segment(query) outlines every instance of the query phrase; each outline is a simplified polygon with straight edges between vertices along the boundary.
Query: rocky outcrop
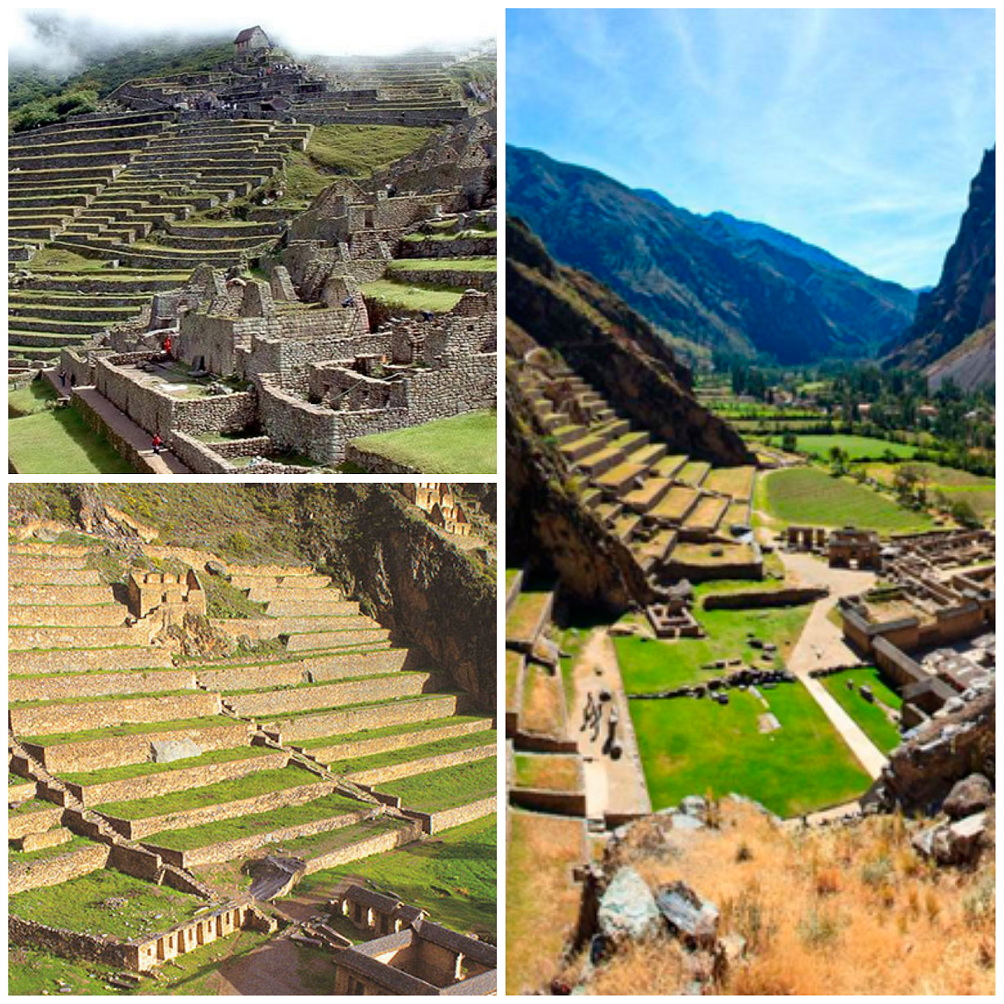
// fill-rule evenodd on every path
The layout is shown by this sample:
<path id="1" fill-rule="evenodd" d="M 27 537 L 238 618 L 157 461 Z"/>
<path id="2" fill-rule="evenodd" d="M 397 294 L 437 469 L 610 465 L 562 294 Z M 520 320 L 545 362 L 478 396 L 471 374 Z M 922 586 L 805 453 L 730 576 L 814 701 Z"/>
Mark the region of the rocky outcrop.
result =
<path id="1" fill-rule="evenodd" d="M 995 690 L 971 701 L 954 713 L 928 721 L 894 751 L 881 775 L 866 798 L 866 802 L 886 810 L 898 808 L 908 812 L 936 813 L 952 792 L 956 783 L 975 773 L 981 773 L 992 781 L 994 774 L 995 735 Z"/>
<path id="2" fill-rule="evenodd" d="M 520 355 L 534 344 L 556 351 L 577 374 L 593 386 L 625 417 L 667 444 L 671 450 L 725 466 L 754 463 L 752 455 L 732 428 L 698 404 L 691 392 L 691 374 L 644 319 L 589 275 L 556 265 L 535 235 L 519 220 L 508 220 L 506 250 L 507 320 L 518 329 L 506 342 L 510 354 Z"/>
<path id="3" fill-rule="evenodd" d="M 930 366 L 995 319 L 995 149 L 985 152 L 980 169 L 971 185 L 968 208 L 963 216 L 957 237 L 946 257 L 939 283 L 931 292 L 921 294 L 914 323 L 902 337 L 887 347 L 887 364 L 921 368 Z M 993 382 L 993 368 L 983 374 L 983 382 Z"/>

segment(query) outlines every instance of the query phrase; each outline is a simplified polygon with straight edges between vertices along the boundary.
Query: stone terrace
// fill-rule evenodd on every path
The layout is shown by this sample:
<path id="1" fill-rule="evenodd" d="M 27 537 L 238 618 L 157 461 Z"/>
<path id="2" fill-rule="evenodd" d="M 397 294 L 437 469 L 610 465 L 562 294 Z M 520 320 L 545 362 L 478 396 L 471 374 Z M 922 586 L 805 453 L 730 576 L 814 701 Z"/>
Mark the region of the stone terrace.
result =
<path id="1" fill-rule="evenodd" d="M 87 546 L 63 548 L 30 540 L 10 547 L 10 864 L 11 890 L 58 884 L 109 866 L 145 881 L 167 882 L 219 905 L 221 894 L 192 871 L 259 858 L 273 848 L 300 858 L 307 872 L 350 862 L 495 811 L 494 790 L 494 729 L 492 719 L 473 713 L 463 695 L 450 692 L 446 673 L 421 666 L 325 577 L 306 567 L 229 566 L 226 585 L 265 607 L 261 616 L 241 620 L 210 617 L 208 627 L 220 637 L 240 640 L 244 654 L 213 661 L 182 658 L 163 628 L 173 621 L 175 596 L 144 594 L 144 617 L 137 618 L 120 586 L 105 584 Z M 80 955 L 76 939 L 61 934 L 55 941 L 57 954 Z M 142 950 L 126 967 L 154 966 L 171 952 L 146 958 Z M 441 799 L 431 807 L 420 780 L 428 774 Z M 236 926 L 263 922 L 252 910 Z M 473 778 L 449 787 L 454 770 Z M 14 933 L 31 941 L 34 929 L 27 924 Z M 189 951 L 203 941 L 177 943 Z"/>

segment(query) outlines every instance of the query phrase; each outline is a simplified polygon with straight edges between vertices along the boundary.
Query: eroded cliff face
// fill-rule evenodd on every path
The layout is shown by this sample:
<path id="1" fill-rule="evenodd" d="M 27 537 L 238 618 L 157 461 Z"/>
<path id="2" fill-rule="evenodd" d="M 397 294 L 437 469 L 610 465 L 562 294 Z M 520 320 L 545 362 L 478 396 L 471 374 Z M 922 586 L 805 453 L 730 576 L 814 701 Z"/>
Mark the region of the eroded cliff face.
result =
<path id="1" fill-rule="evenodd" d="M 564 595 L 583 605 L 617 615 L 633 605 L 646 605 L 655 599 L 654 592 L 625 545 L 612 535 L 583 507 L 562 462 L 555 451 L 534 431 L 532 414 L 515 381 L 506 376 L 506 505 L 508 564 L 539 563 L 544 557 L 560 578 Z"/>
<path id="2" fill-rule="evenodd" d="M 511 354 L 521 354 L 527 340 L 558 352 L 572 369 L 604 395 L 614 408 L 677 452 L 725 466 L 754 463 L 752 455 L 732 428 L 698 404 L 691 392 L 691 374 L 643 318 L 587 274 L 555 265 L 533 233 L 519 220 L 507 220 L 506 315 L 522 332 L 522 345 L 507 345 Z"/>
<path id="3" fill-rule="evenodd" d="M 994 319 L 995 305 L 995 149 L 986 151 L 979 171 L 971 184 L 968 208 L 962 218 L 958 235 L 946 257 L 941 278 L 934 290 L 920 296 L 914 324 L 888 348 L 890 364 L 920 368 L 932 364 Z M 994 376 L 991 371 L 987 376 L 991 382 Z"/>

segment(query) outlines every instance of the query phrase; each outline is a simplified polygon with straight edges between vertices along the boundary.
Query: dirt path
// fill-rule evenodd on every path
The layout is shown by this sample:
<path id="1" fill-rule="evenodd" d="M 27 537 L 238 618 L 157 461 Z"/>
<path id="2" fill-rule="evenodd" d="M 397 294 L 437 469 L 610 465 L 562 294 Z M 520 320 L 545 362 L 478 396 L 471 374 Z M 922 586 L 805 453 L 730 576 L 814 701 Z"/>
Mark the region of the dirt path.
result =
<path id="1" fill-rule="evenodd" d="M 333 963 L 320 952 L 306 959 L 294 943 L 287 938 L 280 938 L 271 941 L 247 955 L 224 962 L 206 983 L 206 992 L 213 995 L 309 995 L 318 993 L 318 984 L 330 977 L 330 994 L 334 981 Z"/>
<path id="2" fill-rule="evenodd" d="M 864 768 L 873 779 L 878 777 L 887 761 L 885 756 L 817 679 L 810 676 L 809 671 L 857 662 L 859 658 L 845 643 L 840 629 L 829 617 L 841 597 L 860 593 L 874 585 L 875 576 L 872 572 L 830 568 L 812 555 L 801 553 L 789 553 L 779 550 L 779 555 L 790 578 L 802 585 L 811 586 L 826 585 L 830 590 L 830 595 L 815 604 L 798 641 L 789 655 L 787 666 L 803 683 Z"/>
<path id="3" fill-rule="evenodd" d="M 573 707 L 569 709 L 568 731 L 570 738 L 577 741 L 584 763 L 587 815 L 590 820 L 602 820 L 606 814 L 634 814 L 651 813 L 651 808 L 628 705 L 614 649 L 605 629 L 597 629 L 590 636 L 573 669 L 575 688 Z M 602 688 L 611 692 L 619 714 L 617 735 L 624 751 L 620 759 L 615 761 L 601 751 L 607 735 L 608 712 L 604 715 L 597 739 L 593 741 L 591 728 L 580 732 L 588 694 L 592 693 L 595 702 Z"/>

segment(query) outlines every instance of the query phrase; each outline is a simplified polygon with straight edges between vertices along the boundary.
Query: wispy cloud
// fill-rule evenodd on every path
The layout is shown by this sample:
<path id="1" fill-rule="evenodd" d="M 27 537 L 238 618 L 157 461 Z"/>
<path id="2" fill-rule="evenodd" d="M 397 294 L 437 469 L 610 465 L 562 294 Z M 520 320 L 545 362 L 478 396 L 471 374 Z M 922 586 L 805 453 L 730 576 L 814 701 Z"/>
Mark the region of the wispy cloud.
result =
<path id="1" fill-rule="evenodd" d="M 994 12 L 990 10 L 872 9 L 673 9 L 659 10 L 509 10 L 507 17 L 507 123 L 509 140 L 603 170 L 630 185 L 655 188 L 680 205 L 702 212 L 722 209 L 783 228 L 824 247 L 870 272 L 915 286 L 935 281 L 954 234 L 983 148 L 994 143 Z"/>

